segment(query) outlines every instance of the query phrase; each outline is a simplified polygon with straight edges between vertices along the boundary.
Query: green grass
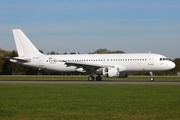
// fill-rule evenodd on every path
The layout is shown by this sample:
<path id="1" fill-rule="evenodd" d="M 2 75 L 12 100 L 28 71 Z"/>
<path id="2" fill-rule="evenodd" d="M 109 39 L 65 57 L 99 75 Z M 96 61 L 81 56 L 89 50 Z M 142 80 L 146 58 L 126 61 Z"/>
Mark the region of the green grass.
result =
<path id="1" fill-rule="evenodd" d="M 0 75 L 0 80 L 87 80 L 88 76 L 86 75 L 79 76 L 79 75 L 68 76 L 64 76 L 46 75 L 39 76 L 35 75 L 30 76 L 26 75 L 13 75 L 15 76 L 10 75 L 8 76 L 4 75 Z M 103 80 L 111 80 L 128 81 L 148 81 L 150 80 L 150 76 L 130 76 L 127 78 L 109 78 L 103 77 Z M 154 76 L 156 82 L 157 81 L 180 81 L 180 76 Z"/>
<path id="2" fill-rule="evenodd" d="M 59 120 L 57 119 L 66 120 L 76 119 L 89 120 L 109 120 L 114 119 L 121 120 L 125 119 L 130 120 L 152 120 L 169 119 L 178 120 L 180 117 L 180 87 L 177 85 L 119 85 L 49 85 L 45 85 L 7 84 L 0 84 L 0 119 L 3 120 L 25 120 L 36 119 Z"/>

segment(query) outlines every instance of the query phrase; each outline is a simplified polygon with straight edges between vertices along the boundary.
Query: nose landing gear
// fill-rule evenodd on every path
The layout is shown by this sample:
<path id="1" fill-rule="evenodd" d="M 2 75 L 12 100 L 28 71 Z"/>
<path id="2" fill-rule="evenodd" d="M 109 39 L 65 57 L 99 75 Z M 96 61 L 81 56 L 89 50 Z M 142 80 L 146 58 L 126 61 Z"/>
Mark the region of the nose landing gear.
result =
<path id="1" fill-rule="evenodd" d="M 154 81 L 153 72 L 151 71 L 149 72 L 150 76 L 150 81 Z"/>

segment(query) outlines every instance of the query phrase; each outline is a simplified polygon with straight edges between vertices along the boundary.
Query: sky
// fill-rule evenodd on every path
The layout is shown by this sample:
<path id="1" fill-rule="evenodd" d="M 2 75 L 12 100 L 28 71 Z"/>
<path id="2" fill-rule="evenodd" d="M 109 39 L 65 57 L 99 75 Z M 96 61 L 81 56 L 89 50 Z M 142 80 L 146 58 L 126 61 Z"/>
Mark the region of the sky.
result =
<path id="1" fill-rule="evenodd" d="M 112 51 L 117 50 L 121 50 L 127 53 L 146 53 L 148 52 L 162 54 L 171 59 L 180 58 L 180 0 L 26 0 L 28 1 L 20 0 L 0 0 L 0 48 L 10 51 L 16 49 L 12 32 L 12 29 L 21 29 L 37 48 L 43 51 L 45 54 L 52 51 L 59 53 L 72 52 L 89 53 L 101 48 L 106 48 Z"/>

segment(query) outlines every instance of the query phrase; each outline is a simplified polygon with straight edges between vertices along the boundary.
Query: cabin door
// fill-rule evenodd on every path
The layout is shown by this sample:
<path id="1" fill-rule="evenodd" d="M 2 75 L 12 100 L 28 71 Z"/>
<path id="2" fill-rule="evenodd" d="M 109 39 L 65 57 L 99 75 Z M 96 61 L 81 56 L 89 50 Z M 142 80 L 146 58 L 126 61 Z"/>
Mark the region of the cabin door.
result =
<path id="1" fill-rule="evenodd" d="M 44 67 L 44 61 L 43 63 L 44 59 L 42 55 L 40 58 L 39 56 L 39 70 L 43 69 Z"/>
<path id="2" fill-rule="evenodd" d="M 148 58 L 148 65 L 154 65 L 154 56 L 153 55 L 149 55 Z"/>

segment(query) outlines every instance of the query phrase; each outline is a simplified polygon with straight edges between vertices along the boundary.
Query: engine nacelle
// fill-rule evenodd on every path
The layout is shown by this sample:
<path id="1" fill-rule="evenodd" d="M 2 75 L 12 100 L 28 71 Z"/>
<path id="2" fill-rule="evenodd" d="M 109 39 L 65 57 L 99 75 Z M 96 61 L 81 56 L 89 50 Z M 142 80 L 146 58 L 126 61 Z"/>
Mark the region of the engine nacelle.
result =
<path id="1" fill-rule="evenodd" d="M 103 76 L 108 77 L 113 77 L 124 78 L 128 77 L 128 76 L 127 72 L 119 72 L 119 68 L 115 67 L 112 67 L 108 68 L 103 68 Z"/>
<path id="2" fill-rule="evenodd" d="M 119 72 L 119 78 L 127 78 L 128 77 L 128 73 L 126 72 Z"/>

